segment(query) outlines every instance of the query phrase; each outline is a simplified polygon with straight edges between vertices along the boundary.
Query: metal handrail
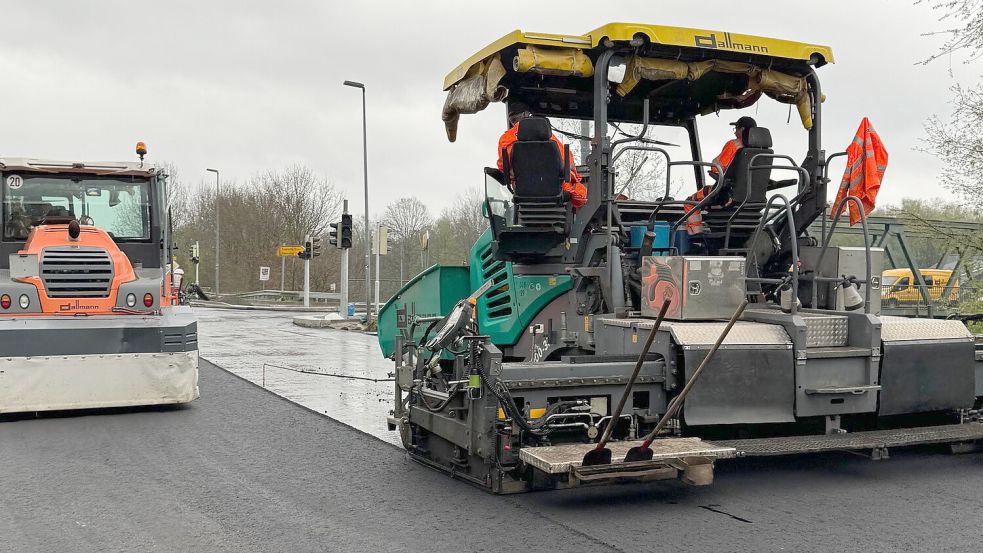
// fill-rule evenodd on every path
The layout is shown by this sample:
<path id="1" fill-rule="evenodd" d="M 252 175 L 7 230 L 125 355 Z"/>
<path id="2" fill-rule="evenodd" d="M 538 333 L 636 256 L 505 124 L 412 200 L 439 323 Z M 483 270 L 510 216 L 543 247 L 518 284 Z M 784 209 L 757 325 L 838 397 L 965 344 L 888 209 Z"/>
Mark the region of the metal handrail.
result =
<path id="1" fill-rule="evenodd" d="M 784 205 L 789 224 L 788 226 L 791 239 L 792 269 L 792 295 L 790 309 L 790 313 L 794 316 L 797 312 L 799 272 L 799 262 L 797 240 L 794 229 L 794 217 L 789 200 L 784 196 L 780 194 L 776 194 L 769 199 L 765 207 L 765 211 L 769 210 L 776 200 L 780 200 Z M 749 244 L 754 244 L 765 223 L 765 218 L 762 218 L 751 237 Z"/>
<path id="2" fill-rule="evenodd" d="M 803 183 L 808 183 L 809 177 L 808 172 L 796 164 L 793 158 L 787 155 L 770 153 L 759 153 L 752 156 L 748 163 L 747 170 L 747 182 L 750 183 L 752 171 L 767 169 L 771 170 L 775 169 L 794 170 L 797 172 L 797 194 L 794 198 L 798 198 L 808 189 L 803 187 Z M 744 198 L 734 212 L 728 219 L 725 231 L 724 250 L 729 248 L 730 233 L 733 221 L 742 210 L 747 203 L 751 190 L 749 185 Z M 755 166 L 754 163 L 759 157 L 767 157 L 773 160 L 782 159 L 787 160 L 793 165 L 789 166 L 769 165 Z M 766 212 L 761 217 L 768 218 Z"/>
<path id="3" fill-rule="evenodd" d="M 693 211 L 701 210 L 705 206 L 720 193 L 724 187 L 722 187 L 719 182 L 712 186 L 711 192 L 695 205 L 691 211 L 686 213 L 671 226 L 670 231 L 670 241 L 669 245 L 672 249 L 675 236 L 675 232 L 682 223 L 688 219 Z M 716 167 L 719 175 L 723 175 L 723 168 L 720 163 L 714 162 L 692 161 L 680 161 L 676 162 L 670 162 L 667 166 L 667 179 L 673 165 L 690 165 L 698 167 Z"/>
<path id="4" fill-rule="evenodd" d="M 869 231 L 868 230 L 866 213 L 860 200 L 856 196 L 848 195 L 835 204 L 833 211 L 835 215 L 828 234 L 825 239 L 813 273 L 812 306 L 814 310 L 818 304 L 818 289 L 815 280 L 822 265 L 823 260 L 836 227 L 842 215 L 840 210 L 844 207 L 846 202 L 850 201 L 856 204 L 860 212 L 863 232 L 866 263 L 866 269 L 864 305 L 866 315 L 870 313 L 870 299 L 872 260 Z"/>
<path id="5" fill-rule="evenodd" d="M 668 151 L 662 148 L 651 146 L 626 146 L 618 151 L 613 157 L 610 163 L 613 166 L 620 157 L 628 151 L 649 151 L 662 153 L 666 158 L 667 168 L 671 161 Z M 664 197 L 669 196 L 670 187 L 669 172 L 667 169 L 666 176 L 666 191 Z M 622 188 L 622 192 L 627 187 L 627 183 L 626 186 Z"/>
<path id="6" fill-rule="evenodd" d="M 835 158 L 848 155 L 847 151 L 841 151 L 829 155 L 824 161 L 822 177 L 823 181 L 826 183 L 830 182 L 828 177 L 830 161 Z M 821 234 L 820 241 L 825 243 L 826 237 L 826 227 L 827 219 L 826 210 L 824 209 L 822 213 L 821 224 Z"/>

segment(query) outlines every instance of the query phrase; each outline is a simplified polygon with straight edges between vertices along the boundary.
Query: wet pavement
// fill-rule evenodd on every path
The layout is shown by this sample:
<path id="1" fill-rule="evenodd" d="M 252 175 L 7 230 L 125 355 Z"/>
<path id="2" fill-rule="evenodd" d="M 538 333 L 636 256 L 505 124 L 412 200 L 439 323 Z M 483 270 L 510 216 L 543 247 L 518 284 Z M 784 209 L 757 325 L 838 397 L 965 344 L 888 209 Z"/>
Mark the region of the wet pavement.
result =
<path id="1" fill-rule="evenodd" d="M 978 553 L 981 549 L 980 513 L 983 508 L 983 454 L 945 455 L 935 448 L 892 451 L 891 460 L 879 462 L 844 453 L 786 458 L 739 459 L 719 465 L 713 486 L 692 487 L 677 481 L 577 489 L 496 497 L 409 460 L 401 450 L 263 390 L 203 361 L 200 376 L 201 398 L 187 405 L 0 418 L 0 552 L 20 553 L 134 551 L 322 552 L 327 551 L 446 552 L 552 550 L 570 553 L 663 551 L 712 552 L 859 552 L 936 551 Z M 269 321 L 270 337 L 282 336 Z"/>
<path id="2" fill-rule="evenodd" d="M 393 363 L 382 356 L 375 336 L 349 331 L 303 328 L 292 324 L 292 316 L 310 313 L 251 310 L 194 308 L 198 319 L 199 340 L 201 357 L 241 377 L 259 385 L 289 400 L 392 444 L 399 444 L 398 434 L 387 429 L 385 419 L 393 405 L 393 383 L 362 379 L 389 379 Z"/>

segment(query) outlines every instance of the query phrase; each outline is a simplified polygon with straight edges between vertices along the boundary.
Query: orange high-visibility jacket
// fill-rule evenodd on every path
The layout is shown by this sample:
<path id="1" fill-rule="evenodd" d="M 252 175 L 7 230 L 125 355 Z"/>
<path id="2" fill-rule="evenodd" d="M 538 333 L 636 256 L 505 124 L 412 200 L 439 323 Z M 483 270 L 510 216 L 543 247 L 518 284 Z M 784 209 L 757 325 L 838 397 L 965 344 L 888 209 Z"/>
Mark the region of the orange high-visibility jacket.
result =
<path id="1" fill-rule="evenodd" d="M 581 177 L 576 169 L 571 153 L 569 179 L 562 184 L 563 190 L 569 193 L 571 197 L 571 203 L 573 207 L 578 209 L 587 203 L 587 190 L 581 181 Z M 497 165 L 499 170 L 503 170 L 503 161 L 500 154 L 504 148 L 511 157 L 513 143 L 517 142 L 518 122 L 501 136 L 498 145 L 498 161 Z M 564 146 L 555 135 L 551 135 L 551 140 L 557 145 L 562 159 L 564 150 Z"/>
<path id="2" fill-rule="evenodd" d="M 733 161 L 738 150 L 743 147 L 743 146 L 739 140 L 735 138 L 726 142 L 720 154 L 713 159 L 713 163 L 718 163 L 722 167 L 724 172 L 726 172 L 729 166 Z M 713 166 L 710 170 L 711 175 L 717 175 L 717 167 Z"/>
<path id="3" fill-rule="evenodd" d="M 713 159 L 713 163 L 719 164 L 725 173 L 733 161 L 737 152 L 744 146 L 739 139 L 735 138 L 726 142 L 720 153 Z M 702 215 L 698 212 L 693 212 L 687 220 L 686 227 L 690 234 L 694 234 L 702 232 Z M 696 202 L 702 201 L 713 189 L 713 184 L 702 188 L 695 193 L 686 198 Z M 690 213 L 694 206 L 689 204 L 684 204 L 683 208 L 685 213 Z M 717 167 L 713 166 L 710 170 L 711 175 L 719 178 Z"/>
<path id="4" fill-rule="evenodd" d="M 857 197 L 863 205 L 864 213 L 868 214 L 875 208 L 875 200 L 888 164 L 888 153 L 869 120 L 866 116 L 862 121 L 852 142 L 846 149 L 847 155 L 846 168 L 835 200 L 834 207 L 848 194 Z M 855 204 L 850 201 L 850 225 L 860 222 L 861 215 Z M 833 215 L 838 218 L 842 212 L 842 208 Z"/>

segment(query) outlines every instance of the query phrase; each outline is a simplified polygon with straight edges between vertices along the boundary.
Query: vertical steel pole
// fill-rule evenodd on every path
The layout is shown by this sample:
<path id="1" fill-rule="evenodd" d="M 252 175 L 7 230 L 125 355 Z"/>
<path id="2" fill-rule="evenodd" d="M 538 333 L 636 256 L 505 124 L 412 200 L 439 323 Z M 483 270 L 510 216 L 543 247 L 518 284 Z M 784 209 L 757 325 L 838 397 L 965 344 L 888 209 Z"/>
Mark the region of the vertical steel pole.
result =
<path id="1" fill-rule="evenodd" d="M 370 305 L 371 297 L 370 281 L 371 277 L 370 262 L 371 264 L 370 256 L 369 197 L 367 159 L 367 125 L 366 102 L 366 93 L 364 85 L 362 88 L 363 118 L 363 164 L 364 192 L 365 210 L 364 214 L 365 234 L 365 265 L 366 309 L 366 321 L 372 321 L 372 310 Z"/>
<path id="2" fill-rule="evenodd" d="M 280 291 L 283 292 L 285 291 L 285 257 L 281 255 L 281 284 Z"/>
<path id="3" fill-rule="evenodd" d="M 199 277 L 200 255 L 199 244 L 197 240 L 195 243 L 195 252 L 199 252 L 197 258 L 198 256 L 199 261 L 195 263 L 195 282 L 196 286 L 199 285 Z"/>
<path id="4" fill-rule="evenodd" d="M 340 288 L 339 313 L 343 318 L 348 318 L 349 288 L 349 248 L 341 248 Z M 348 200 L 344 200 L 343 205 L 343 214 L 348 214 Z M 337 239 L 340 247 L 342 242 L 342 237 L 340 234 Z"/>
<path id="5" fill-rule="evenodd" d="M 376 271 L 374 291 L 375 295 L 375 316 L 378 318 L 380 287 L 380 274 L 381 270 L 380 259 L 380 254 L 382 245 L 381 234 L 381 225 L 376 229 L 375 246 L 375 257 Z"/>
<path id="6" fill-rule="evenodd" d="M 218 296 L 220 292 L 220 230 L 220 178 L 219 171 L 215 169 L 206 169 L 207 171 L 215 173 L 216 177 L 215 219 L 215 295 Z"/>

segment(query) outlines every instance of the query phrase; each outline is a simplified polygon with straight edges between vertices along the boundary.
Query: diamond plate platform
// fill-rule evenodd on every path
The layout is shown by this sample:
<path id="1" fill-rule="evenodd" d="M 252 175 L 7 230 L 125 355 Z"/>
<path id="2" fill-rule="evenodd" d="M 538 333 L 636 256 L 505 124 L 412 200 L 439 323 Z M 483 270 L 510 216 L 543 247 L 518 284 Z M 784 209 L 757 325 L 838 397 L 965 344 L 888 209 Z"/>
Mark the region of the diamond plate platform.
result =
<path id="1" fill-rule="evenodd" d="M 807 347 L 837 347 L 847 345 L 849 329 L 847 316 L 816 314 L 803 314 L 802 318 L 806 324 L 807 334 Z"/>
<path id="2" fill-rule="evenodd" d="M 964 323 L 958 320 L 944 320 L 886 316 L 880 317 L 881 325 L 881 339 L 886 342 L 893 341 L 931 340 L 944 339 L 964 339 L 968 341 L 973 340 L 973 336 Z"/>
<path id="3" fill-rule="evenodd" d="M 722 344 L 727 345 L 791 345 L 792 341 L 784 329 L 778 325 L 746 321 L 738 321 Z M 682 322 L 665 320 L 660 327 L 672 333 L 674 341 L 680 345 L 708 346 L 714 344 L 727 323 L 714 321 L 702 322 Z M 627 328 L 633 327 L 642 330 L 650 330 L 654 324 L 654 320 L 641 318 L 600 318 L 599 323 L 606 325 Z"/>
<path id="4" fill-rule="evenodd" d="M 898 447 L 927 444 L 969 442 L 983 439 L 983 424 L 975 423 L 860 432 L 832 435 L 818 435 L 736 440 L 715 441 L 706 445 L 736 448 L 740 456 L 774 456 L 844 450 L 859 450 Z"/>
<path id="5" fill-rule="evenodd" d="M 571 467 L 579 467 L 585 454 L 596 446 L 596 444 L 563 444 L 565 445 L 522 448 L 520 452 L 520 459 L 528 464 L 549 474 L 559 474 L 569 472 Z M 671 461 L 688 457 L 729 458 L 736 455 L 736 450 L 732 447 L 706 442 L 698 438 L 668 438 L 654 441 L 650 446 L 654 453 L 653 461 Z M 608 446 L 612 453 L 612 464 L 623 462 L 625 455 L 630 448 L 640 445 L 641 441 L 610 442 Z"/>

